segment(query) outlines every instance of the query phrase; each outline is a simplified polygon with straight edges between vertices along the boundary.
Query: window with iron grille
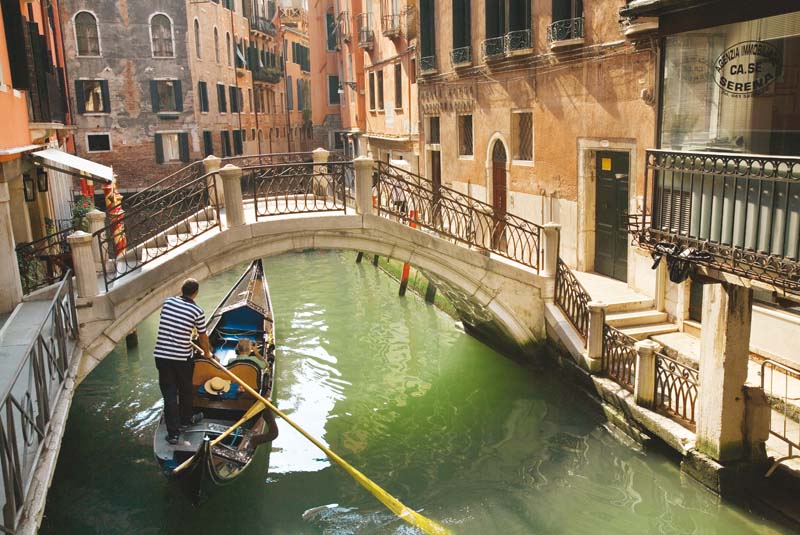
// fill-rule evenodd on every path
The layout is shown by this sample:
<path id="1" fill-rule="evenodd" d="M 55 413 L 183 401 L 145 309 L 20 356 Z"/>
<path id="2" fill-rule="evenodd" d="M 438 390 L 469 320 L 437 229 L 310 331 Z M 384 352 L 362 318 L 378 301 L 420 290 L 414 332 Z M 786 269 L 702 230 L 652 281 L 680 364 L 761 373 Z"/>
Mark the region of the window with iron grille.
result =
<path id="1" fill-rule="evenodd" d="M 533 127 L 532 112 L 515 112 L 512 114 L 513 122 L 513 160 L 533 161 Z"/>
<path id="2" fill-rule="evenodd" d="M 459 115 L 458 120 L 459 148 L 459 155 L 464 156 L 469 156 L 473 155 L 473 132 L 472 115 Z"/>
<path id="3" fill-rule="evenodd" d="M 394 67 L 394 107 L 398 109 L 402 108 L 403 104 L 402 93 L 402 63 L 397 63 Z"/>
<path id="4" fill-rule="evenodd" d="M 436 144 L 440 143 L 440 122 L 438 116 L 431 116 L 428 120 L 428 143 L 432 144 Z"/>
<path id="5" fill-rule="evenodd" d="M 153 57 L 174 57 L 174 52 L 172 33 L 172 25 L 170 20 L 165 14 L 156 14 L 151 19 L 151 40 Z"/>
<path id="6" fill-rule="evenodd" d="M 74 20 L 77 46 L 77 56 L 100 56 L 99 33 L 96 16 L 86 11 L 82 11 L 76 15 Z"/>

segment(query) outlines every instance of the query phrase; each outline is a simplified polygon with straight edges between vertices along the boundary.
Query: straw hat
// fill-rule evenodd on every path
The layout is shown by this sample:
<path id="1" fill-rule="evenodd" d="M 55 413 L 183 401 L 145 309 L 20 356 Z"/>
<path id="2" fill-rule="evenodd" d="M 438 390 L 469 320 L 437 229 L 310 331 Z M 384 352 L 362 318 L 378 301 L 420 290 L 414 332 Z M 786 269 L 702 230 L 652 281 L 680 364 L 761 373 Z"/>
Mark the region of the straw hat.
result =
<path id="1" fill-rule="evenodd" d="M 210 394 L 215 395 L 221 395 L 230 391 L 231 385 L 231 381 L 224 379 L 220 377 L 213 377 L 205 382 L 204 385 L 205 390 Z"/>

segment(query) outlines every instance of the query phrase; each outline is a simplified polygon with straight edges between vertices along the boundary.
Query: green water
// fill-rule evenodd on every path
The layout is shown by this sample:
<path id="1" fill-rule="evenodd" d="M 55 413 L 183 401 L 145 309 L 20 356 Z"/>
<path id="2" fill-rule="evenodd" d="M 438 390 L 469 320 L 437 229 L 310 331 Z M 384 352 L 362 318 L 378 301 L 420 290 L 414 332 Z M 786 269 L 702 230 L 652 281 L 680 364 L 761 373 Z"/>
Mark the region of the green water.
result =
<path id="1" fill-rule="evenodd" d="M 356 265 L 353 253 L 323 252 L 286 255 L 264 261 L 277 316 L 278 372 L 275 399 L 286 413 L 400 500 L 461 534 L 770 534 L 787 532 L 747 512 L 724 505 L 692 481 L 681 477 L 675 460 L 655 453 L 642 454 L 619 443 L 605 428 L 595 409 L 552 371 L 521 366 L 466 335 L 457 323 L 412 295 L 398 299 L 396 283 L 368 264 Z M 162 405 L 151 353 L 158 314 L 139 326 L 139 350 L 117 349 L 81 385 L 74 400 L 41 532 L 59 534 L 408 534 L 417 532 L 386 511 L 375 499 L 284 422 L 267 464 L 263 454 L 244 476 L 196 509 L 159 473 L 152 455 L 152 436 Z M 202 284 L 199 302 L 209 311 L 240 274 L 240 268 Z"/>

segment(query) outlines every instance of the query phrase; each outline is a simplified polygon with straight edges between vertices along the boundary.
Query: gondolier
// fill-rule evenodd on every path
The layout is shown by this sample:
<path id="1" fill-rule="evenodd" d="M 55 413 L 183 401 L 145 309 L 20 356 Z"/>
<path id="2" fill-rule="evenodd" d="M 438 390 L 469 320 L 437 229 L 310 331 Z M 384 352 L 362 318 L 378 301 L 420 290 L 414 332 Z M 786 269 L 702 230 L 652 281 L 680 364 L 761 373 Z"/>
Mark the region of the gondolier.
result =
<path id="1" fill-rule="evenodd" d="M 171 444 L 178 444 L 181 427 L 191 425 L 202 420 L 202 413 L 193 414 L 192 405 L 193 387 L 192 383 L 193 361 L 192 335 L 195 330 L 198 334 L 198 342 L 204 353 L 205 358 L 212 359 L 206 327 L 205 312 L 194 301 L 199 291 L 199 283 L 194 279 L 187 279 L 182 285 L 181 296 L 170 297 L 166 299 L 162 307 L 154 353 L 156 365 L 159 372 L 159 384 L 164 400 L 164 418 L 168 433 L 165 439 Z"/>

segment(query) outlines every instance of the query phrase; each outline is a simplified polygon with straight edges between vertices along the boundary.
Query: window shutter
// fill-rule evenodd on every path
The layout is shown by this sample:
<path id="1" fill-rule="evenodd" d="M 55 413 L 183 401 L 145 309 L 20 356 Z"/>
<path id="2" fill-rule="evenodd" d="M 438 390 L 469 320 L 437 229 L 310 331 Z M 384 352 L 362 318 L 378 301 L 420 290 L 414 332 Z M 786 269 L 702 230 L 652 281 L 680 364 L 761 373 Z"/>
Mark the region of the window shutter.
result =
<path id="1" fill-rule="evenodd" d="M 189 150 L 188 133 L 179 133 L 179 146 L 180 158 L 182 162 L 189 162 Z"/>
<path id="2" fill-rule="evenodd" d="M 233 86 L 229 86 L 230 105 L 230 109 L 232 113 L 238 111 L 238 101 L 235 89 L 237 89 Z"/>
<path id="3" fill-rule="evenodd" d="M 152 110 L 154 113 L 158 113 L 160 109 L 158 90 L 158 84 L 156 80 L 150 80 L 150 87 L 152 106 Z"/>
<path id="4" fill-rule="evenodd" d="M 107 80 L 101 80 L 100 82 L 101 86 L 103 106 L 103 111 L 106 113 L 111 113 L 111 109 L 109 87 Z"/>
<path id="5" fill-rule="evenodd" d="M 227 112 L 226 95 L 225 86 L 218 83 L 217 88 L 219 113 L 223 113 Z"/>
<path id="6" fill-rule="evenodd" d="M 183 111 L 183 98 L 181 80 L 173 80 L 173 88 L 175 99 L 176 111 L 180 112 Z"/>
<path id="7" fill-rule="evenodd" d="M 85 114 L 85 103 L 84 80 L 75 80 L 75 93 L 78 113 Z"/>
<path id="8" fill-rule="evenodd" d="M 162 134 L 155 134 L 155 140 L 156 162 L 160 164 L 164 162 L 164 156 L 162 142 Z"/>
<path id="9" fill-rule="evenodd" d="M 203 134 L 204 152 L 204 156 L 208 156 L 213 154 L 213 140 L 211 131 L 204 131 Z"/>
<path id="10" fill-rule="evenodd" d="M 287 75 L 287 106 L 289 110 L 293 110 L 293 90 L 292 77 Z"/>

